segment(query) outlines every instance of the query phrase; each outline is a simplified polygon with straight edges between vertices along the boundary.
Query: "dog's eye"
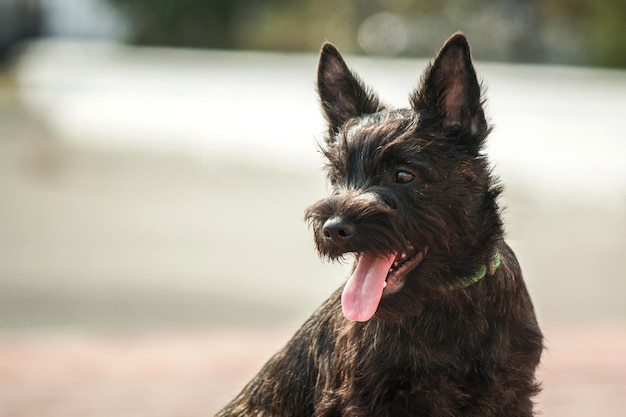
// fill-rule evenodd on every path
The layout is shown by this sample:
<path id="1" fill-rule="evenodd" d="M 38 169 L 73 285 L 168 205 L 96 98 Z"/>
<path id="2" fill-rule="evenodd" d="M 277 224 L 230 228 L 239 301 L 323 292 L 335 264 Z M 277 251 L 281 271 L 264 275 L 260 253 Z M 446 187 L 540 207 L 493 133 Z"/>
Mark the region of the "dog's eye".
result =
<path id="1" fill-rule="evenodd" d="M 394 179 L 396 183 L 404 184 L 409 183 L 415 179 L 415 175 L 407 171 L 401 170 L 395 174 L 395 178 Z"/>

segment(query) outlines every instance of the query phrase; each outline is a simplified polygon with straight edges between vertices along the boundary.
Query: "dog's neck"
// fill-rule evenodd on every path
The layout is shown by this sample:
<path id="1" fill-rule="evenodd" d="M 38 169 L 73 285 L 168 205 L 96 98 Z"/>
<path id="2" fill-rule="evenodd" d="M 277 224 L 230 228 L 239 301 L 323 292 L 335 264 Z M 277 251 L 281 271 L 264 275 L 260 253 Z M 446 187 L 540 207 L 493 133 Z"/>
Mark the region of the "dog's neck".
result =
<path id="1" fill-rule="evenodd" d="M 474 274 L 460 278 L 455 282 L 446 286 L 445 289 L 448 290 L 453 290 L 465 288 L 475 284 L 481 280 L 488 275 L 493 275 L 501 263 L 500 253 L 497 249 L 491 257 L 489 261 L 481 266 Z"/>

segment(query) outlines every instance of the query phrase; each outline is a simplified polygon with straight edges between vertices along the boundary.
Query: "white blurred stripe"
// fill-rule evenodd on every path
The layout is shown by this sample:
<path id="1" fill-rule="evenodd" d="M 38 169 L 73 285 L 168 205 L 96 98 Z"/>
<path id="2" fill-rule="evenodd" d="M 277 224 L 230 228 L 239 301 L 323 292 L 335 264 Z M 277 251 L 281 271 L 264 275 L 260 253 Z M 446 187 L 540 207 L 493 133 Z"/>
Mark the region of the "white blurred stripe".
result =
<path id="1" fill-rule="evenodd" d="M 309 54 L 279 54 L 139 48 L 99 43 L 69 43 L 46 41 L 30 45 L 19 62 L 18 75 L 21 96 L 26 105 L 46 121 L 62 139 L 103 146 L 116 146 L 185 151 L 201 157 L 221 155 L 226 157 L 261 160 L 279 168 L 308 170 L 322 165 L 315 147 L 324 130 L 315 92 L 316 56 Z M 626 72 L 557 67 L 513 66 L 478 63 L 477 70 L 487 86 L 487 113 L 495 125 L 488 151 L 498 173 L 507 181 L 525 181 L 531 186 L 581 197 L 626 198 L 626 135 L 623 128 L 626 111 Z M 425 60 L 356 58 L 347 57 L 349 64 L 390 103 L 406 107 L 408 93 L 416 84 L 425 65 Z"/>

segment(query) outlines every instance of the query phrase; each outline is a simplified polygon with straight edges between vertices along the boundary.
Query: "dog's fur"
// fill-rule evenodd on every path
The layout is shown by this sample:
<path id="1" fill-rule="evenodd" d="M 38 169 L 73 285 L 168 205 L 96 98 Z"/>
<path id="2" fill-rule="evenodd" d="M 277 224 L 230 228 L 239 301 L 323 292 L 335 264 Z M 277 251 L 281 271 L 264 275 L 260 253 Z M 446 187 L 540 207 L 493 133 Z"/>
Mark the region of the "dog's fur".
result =
<path id="1" fill-rule="evenodd" d="M 310 207 L 306 212 L 320 255 L 333 260 L 354 254 L 358 262 L 351 282 L 385 259 L 411 263 L 408 272 L 396 263 L 387 274 L 381 299 L 361 301 L 354 283 L 338 291 L 310 317 L 285 347 L 267 362 L 261 371 L 217 416 L 482 416 L 533 416 L 533 397 L 539 390 L 534 374 L 542 351 L 542 335 L 515 256 L 503 239 L 503 228 L 497 201 L 500 191 L 481 149 L 490 130 L 484 115 L 482 93 L 474 71 L 466 38 L 459 33 L 449 39 L 424 73 L 419 87 L 410 96 L 411 109 L 390 109 L 349 70 L 339 52 L 329 43 L 322 48 L 318 73 L 318 90 L 329 127 L 323 150 L 333 194 Z"/>

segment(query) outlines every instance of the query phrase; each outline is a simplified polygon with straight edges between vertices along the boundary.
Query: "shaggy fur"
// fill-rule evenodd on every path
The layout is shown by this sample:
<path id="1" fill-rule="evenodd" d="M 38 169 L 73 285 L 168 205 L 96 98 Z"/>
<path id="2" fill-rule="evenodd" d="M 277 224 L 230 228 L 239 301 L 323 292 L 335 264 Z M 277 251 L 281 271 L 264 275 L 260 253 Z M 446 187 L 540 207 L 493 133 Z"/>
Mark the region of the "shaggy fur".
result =
<path id="1" fill-rule="evenodd" d="M 542 335 L 515 256 L 503 239 L 503 227 L 497 201 L 501 188 L 493 177 L 481 148 L 490 130 L 483 114 L 483 98 L 470 57 L 469 44 L 460 33 L 449 39 L 424 73 L 419 87 L 410 95 L 411 109 L 390 109 L 349 70 L 339 52 L 329 43 L 322 48 L 318 73 L 318 89 L 329 130 L 323 147 L 332 194 L 305 211 L 320 255 L 331 260 L 352 256 L 359 262 L 396 255 L 374 316 L 350 321 L 343 314 L 341 288 L 315 312 L 280 352 L 270 359 L 260 372 L 217 416 L 396 416 L 479 416 L 526 417 L 534 415 L 532 398 L 539 390 L 534 374 L 542 351 Z M 461 284 L 483 267 L 484 277 L 471 285 Z M 412 266 L 402 274 L 396 273 L 408 258 Z"/>

